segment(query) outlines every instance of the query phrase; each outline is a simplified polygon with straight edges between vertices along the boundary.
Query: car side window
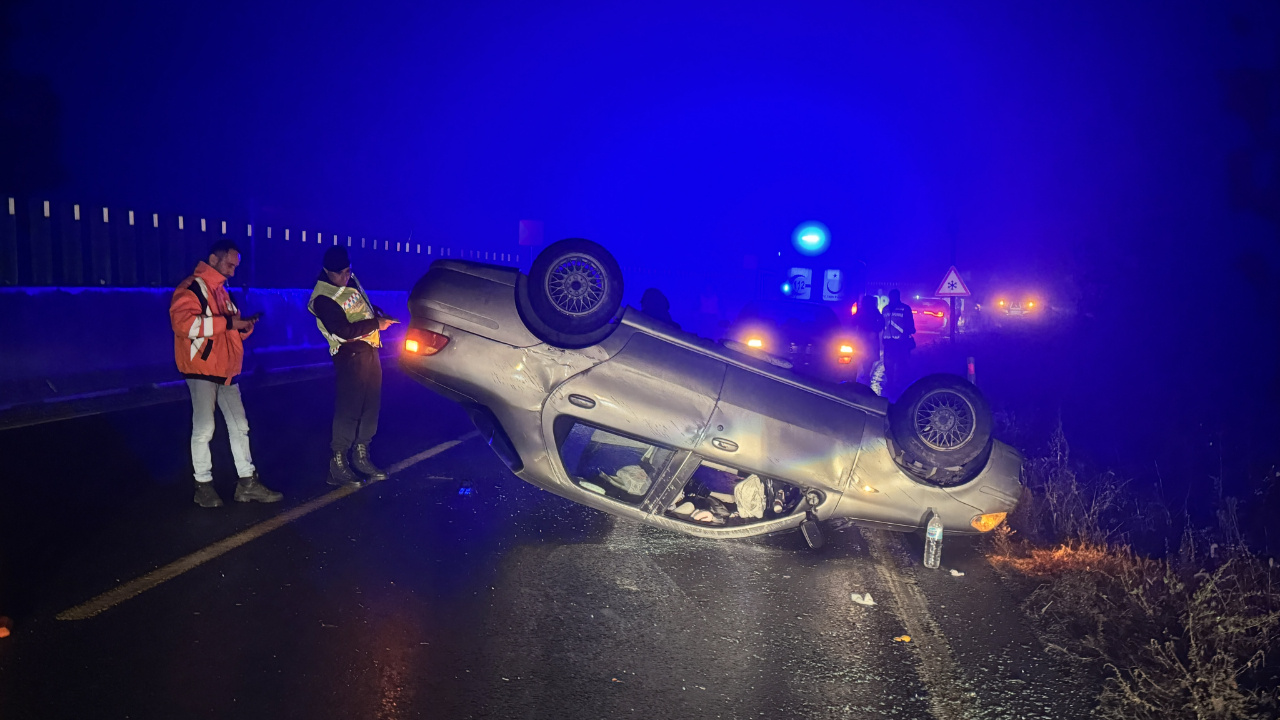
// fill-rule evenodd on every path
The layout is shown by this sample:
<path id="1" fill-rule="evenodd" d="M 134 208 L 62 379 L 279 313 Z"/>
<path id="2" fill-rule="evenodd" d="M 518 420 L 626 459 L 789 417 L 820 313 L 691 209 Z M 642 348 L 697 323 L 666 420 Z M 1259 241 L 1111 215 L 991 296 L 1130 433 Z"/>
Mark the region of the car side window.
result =
<path id="1" fill-rule="evenodd" d="M 574 482 L 584 489 L 620 502 L 632 505 L 640 504 L 675 450 L 640 441 L 580 422 L 575 421 L 561 443 L 560 456 L 566 470 Z"/>
<path id="2" fill-rule="evenodd" d="M 740 526 L 787 516 L 795 512 L 803 497 L 801 490 L 793 485 L 775 478 L 763 476 L 724 464 L 703 460 L 686 483 L 684 488 L 666 510 L 667 517 L 697 524 L 720 526 Z"/>

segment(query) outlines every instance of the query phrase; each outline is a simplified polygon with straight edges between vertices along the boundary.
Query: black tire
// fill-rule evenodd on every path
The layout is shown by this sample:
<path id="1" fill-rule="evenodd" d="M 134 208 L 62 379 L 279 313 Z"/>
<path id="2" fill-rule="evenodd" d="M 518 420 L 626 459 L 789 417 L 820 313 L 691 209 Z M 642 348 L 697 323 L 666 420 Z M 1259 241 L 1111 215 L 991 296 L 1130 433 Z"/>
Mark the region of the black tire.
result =
<path id="1" fill-rule="evenodd" d="M 545 342 L 559 347 L 574 348 L 585 347 L 603 340 L 614 329 L 610 324 L 621 306 L 623 294 L 623 277 L 617 262 L 607 250 L 595 242 L 578 237 L 557 241 L 546 248 L 535 258 L 528 276 L 519 278 L 516 289 L 517 306 L 526 325 L 534 335 Z"/>
<path id="2" fill-rule="evenodd" d="M 907 388 L 889 410 L 889 423 L 897 462 L 905 469 L 930 484 L 947 487 L 969 482 L 985 465 L 992 447 L 992 416 L 989 406 L 977 388 L 960 377 L 946 374 L 937 374 L 924 377 Z"/>

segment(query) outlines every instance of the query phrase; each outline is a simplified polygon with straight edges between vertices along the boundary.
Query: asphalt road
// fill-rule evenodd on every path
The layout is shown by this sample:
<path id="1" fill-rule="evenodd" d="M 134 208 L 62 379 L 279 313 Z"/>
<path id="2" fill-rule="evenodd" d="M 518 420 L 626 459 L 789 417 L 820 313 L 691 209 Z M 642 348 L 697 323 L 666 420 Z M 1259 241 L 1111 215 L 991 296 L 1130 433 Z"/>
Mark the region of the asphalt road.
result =
<path id="1" fill-rule="evenodd" d="M 245 390 L 255 460 L 265 483 L 287 494 L 277 505 L 230 503 L 234 474 L 222 424 L 214 440 L 216 483 L 228 505 L 204 510 L 191 503 L 188 403 L 172 402 L 0 432 L 7 473 L 0 483 L 0 614 L 13 618 L 13 636 L 0 640 L 0 718 L 593 718 L 627 716 L 658 718 L 1087 718 L 1091 691 L 1069 678 L 1029 631 L 1007 590 L 974 548 L 957 540 L 946 544 L 942 572 L 921 568 L 919 539 L 850 527 L 829 528 L 827 548 L 810 552 L 798 534 L 731 543 L 699 540 L 615 519 L 535 489 L 512 476 L 475 435 L 460 409 L 411 383 L 389 367 L 375 458 L 397 470 L 390 479 L 351 493 L 324 485 L 331 399 L 331 378 Z M 854 593 L 872 593 L 874 607 L 853 603 Z"/>

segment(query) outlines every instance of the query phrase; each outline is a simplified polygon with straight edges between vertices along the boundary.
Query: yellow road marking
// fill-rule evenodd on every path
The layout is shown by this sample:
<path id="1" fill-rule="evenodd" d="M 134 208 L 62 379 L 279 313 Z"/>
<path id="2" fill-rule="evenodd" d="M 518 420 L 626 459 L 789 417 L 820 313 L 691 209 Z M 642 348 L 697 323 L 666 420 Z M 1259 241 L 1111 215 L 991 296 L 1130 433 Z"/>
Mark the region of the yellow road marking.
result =
<path id="1" fill-rule="evenodd" d="M 234 549 L 263 536 L 310 513 L 358 491 L 360 488 L 341 487 L 262 522 L 148 573 L 56 615 L 57 620 L 81 620 L 90 618 Z M 388 468 L 389 474 L 397 473 L 479 435 L 473 431 L 454 440 L 444 442 L 396 463 Z"/>

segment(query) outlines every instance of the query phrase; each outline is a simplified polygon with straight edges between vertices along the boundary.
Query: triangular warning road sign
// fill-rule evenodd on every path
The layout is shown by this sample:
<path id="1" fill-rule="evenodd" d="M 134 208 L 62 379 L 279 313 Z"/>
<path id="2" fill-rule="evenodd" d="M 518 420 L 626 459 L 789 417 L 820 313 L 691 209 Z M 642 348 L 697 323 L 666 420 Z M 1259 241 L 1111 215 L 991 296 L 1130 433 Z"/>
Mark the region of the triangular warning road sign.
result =
<path id="1" fill-rule="evenodd" d="M 971 294 L 967 287 L 961 278 L 955 266 L 952 266 L 944 277 L 935 294 L 936 297 L 967 297 Z"/>

